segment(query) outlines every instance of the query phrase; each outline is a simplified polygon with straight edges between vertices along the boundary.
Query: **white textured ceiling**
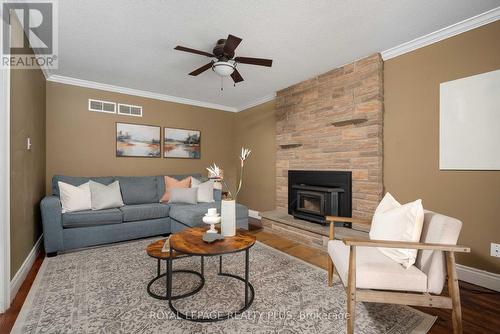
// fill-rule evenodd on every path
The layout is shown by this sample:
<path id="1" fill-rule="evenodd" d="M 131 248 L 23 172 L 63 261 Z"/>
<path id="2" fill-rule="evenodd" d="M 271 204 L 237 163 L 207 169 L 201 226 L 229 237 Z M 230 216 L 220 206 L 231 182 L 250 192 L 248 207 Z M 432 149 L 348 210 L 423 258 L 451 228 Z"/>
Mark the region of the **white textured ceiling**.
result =
<path id="1" fill-rule="evenodd" d="M 258 0 L 246 1 L 224 0 L 64 0 L 59 2 L 59 69 L 49 73 L 58 75 L 218 104 L 238 108 L 294 84 L 354 60 L 398 45 L 499 6 L 500 0 Z M 196 77 L 187 76 L 189 72 L 207 63 L 210 58 L 173 50 L 177 44 L 210 52 L 218 38 L 226 38 L 228 32 L 244 39 L 236 51 L 237 56 L 270 58 L 274 60 L 272 68 L 240 64 L 239 70 L 245 81 L 234 87 L 230 78 L 225 78 L 224 91 L 220 92 L 220 78 L 210 70 Z"/>

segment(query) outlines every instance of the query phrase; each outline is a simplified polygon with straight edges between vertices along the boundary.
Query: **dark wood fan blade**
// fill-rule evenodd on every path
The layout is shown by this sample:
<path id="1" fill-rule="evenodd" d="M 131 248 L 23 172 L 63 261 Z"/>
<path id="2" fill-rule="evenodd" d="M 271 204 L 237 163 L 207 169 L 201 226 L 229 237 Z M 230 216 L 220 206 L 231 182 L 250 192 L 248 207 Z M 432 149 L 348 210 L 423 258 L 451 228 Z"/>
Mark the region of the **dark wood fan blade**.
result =
<path id="1" fill-rule="evenodd" d="M 238 70 L 235 69 L 233 73 L 231 75 L 232 78 L 235 83 L 237 83 L 243 81 L 244 81 L 244 80 L 238 71 Z"/>
<path id="2" fill-rule="evenodd" d="M 233 35 L 229 34 L 224 46 L 223 51 L 224 53 L 229 55 L 233 55 L 235 50 L 238 46 L 241 43 L 242 39 Z"/>
<path id="3" fill-rule="evenodd" d="M 247 57 L 235 57 L 234 60 L 239 63 L 255 65 L 271 67 L 272 65 L 272 60 L 270 59 L 255 58 Z"/>
<path id="4" fill-rule="evenodd" d="M 196 76 L 211 68 L 213 63 L 211 62 L 195 70 L 190 73 L 189 74 L 189 75 L 194 76 Z"/>
<path id="5" fill-rule="evenodd" d="M 215 57 L 213 54 L 206 52 L 198 50 L 185 47 L 181 46 L 177 46 L 173 49 L 177 50 L 192 53 L 201 55 L 209 57 Z"/>

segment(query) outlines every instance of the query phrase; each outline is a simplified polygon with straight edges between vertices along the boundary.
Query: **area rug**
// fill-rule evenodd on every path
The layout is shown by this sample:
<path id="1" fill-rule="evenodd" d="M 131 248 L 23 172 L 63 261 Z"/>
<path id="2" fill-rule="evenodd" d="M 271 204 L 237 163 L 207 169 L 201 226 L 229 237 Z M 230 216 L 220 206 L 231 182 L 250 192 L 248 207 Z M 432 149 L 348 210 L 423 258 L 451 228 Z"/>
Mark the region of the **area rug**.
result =
<path id="1" fill-rule="evenodd" d="M 153 240 L 149 239 L 68 253 L 45 259 L 40 269 L 13 329 L 13 333 L 279 333 L 345 333 L 346 294 L 337 277 L 333 287 L 327 287 L 326 271 L 258 242 L 250 251 L 250 279 L 255 289 L 255 299 L 251 307 L 238 317 L 215 323 L 199 323 L 178 319 L 170 310 L 166 301 L 154 299 L 146 293 L 146 285 L 156 274 L 156 260 L 147 256 L 144 249 Z M 356 310 L 356 333 L 389 333 L 394 334 L 415 333 L 426 333 L 437 318 L 405 306 L 378 304 L 358 303 Z M 244 296 L 243 282 L 217 275 L 218 258 L 205 258 L 205 285 L 199 293 L 190 297 L 174 301 L 177 310 L 211 316 L 212 312 L 233 310 L 242 307 Z M 173 294 L 189 291 L 199 283 L 194 275 L 179 273 L 173 276 Z M 223 271 L 244 276 L 244 254 L 224 255 Z M 200 259 L 195 257 L 174 260 L 174 269 L 189 269 L 199 271 Z M 158 294 L 165 294 L 165 281 L 161 278 L 151 288 Z"/>

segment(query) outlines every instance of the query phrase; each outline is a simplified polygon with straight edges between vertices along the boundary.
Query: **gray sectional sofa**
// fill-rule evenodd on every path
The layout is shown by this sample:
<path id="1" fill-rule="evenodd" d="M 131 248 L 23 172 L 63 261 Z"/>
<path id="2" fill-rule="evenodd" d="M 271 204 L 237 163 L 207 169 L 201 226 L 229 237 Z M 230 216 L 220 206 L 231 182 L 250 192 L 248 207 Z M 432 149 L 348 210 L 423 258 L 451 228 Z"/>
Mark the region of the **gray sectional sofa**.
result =
<path id="1" fill-rule="evenodd" d="M 91 246 L 172 233 L 194 226 L 203 225 L 202 218 L 209 208 L 216 207 L 220 213 L 221 190 L 214 190 L 215 203 L 183 204 L 166 204 L 158 202 L 165 192 L 164 176 L 127 177 L 121 176 L 99 177 L 78 177 L 55 175 L 52 180 L 52 195 L 44 198 L 41 202 L 41 209 L 43 228 L 45 252 L 50 256 L 57 255 L 57 252 Z M 117 180 L 119 180 L 124 206 L 120 208 L 94 211 L 90 210 L 84 211 L 63 213 L 59 196 L 58 181 L 78 186 L 91 180 L 107 185 Z M 248 209 L 244 206 L 237 203 L 236 212 L 237 226 L 248 230 Z M 191 175 L 172 175 L 171 177 L 180 179 L 190 176 L 201 178 L 199 174 Z"/>

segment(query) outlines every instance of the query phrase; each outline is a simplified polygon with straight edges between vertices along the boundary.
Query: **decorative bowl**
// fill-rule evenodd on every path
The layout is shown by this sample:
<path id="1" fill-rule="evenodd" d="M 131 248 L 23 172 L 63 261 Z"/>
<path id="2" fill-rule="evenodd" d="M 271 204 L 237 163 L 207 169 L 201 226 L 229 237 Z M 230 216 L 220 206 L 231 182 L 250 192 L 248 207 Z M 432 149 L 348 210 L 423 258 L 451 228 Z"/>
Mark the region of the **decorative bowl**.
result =
<path id="1" fill-rule="evenodd" d="M 206 232 L 209 233 L 218 233 L 214 225 L 220 223 L 221 219 L 221 217 L 217 215 L 218 216 L 211 216 L 205 215 L 202 219 L 203 222 L 210 225 L 210 229 Z"/>

